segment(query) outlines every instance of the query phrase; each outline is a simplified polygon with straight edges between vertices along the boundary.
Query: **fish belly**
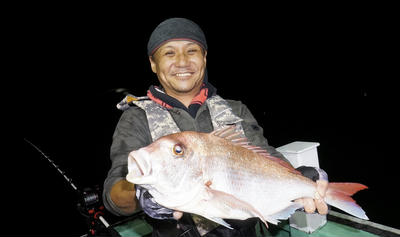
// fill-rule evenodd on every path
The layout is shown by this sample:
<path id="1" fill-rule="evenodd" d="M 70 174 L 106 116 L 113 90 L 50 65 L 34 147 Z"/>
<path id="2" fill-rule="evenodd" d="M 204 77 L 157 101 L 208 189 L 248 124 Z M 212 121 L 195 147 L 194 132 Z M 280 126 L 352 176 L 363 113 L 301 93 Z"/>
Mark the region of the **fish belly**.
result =
<path id="1" fill-rule="evenodd" d="M 235 170 L 230 172 L 215 172 L 215 179 L 210 187 L 211 188 L 226 193 L 230 194 L 250 205 L 265 217 L 273 214 L 278 213 L 293 204 L 293 200 L 303 197 L 313 197 L 315 190 L 315 186 L 312 182 L 308 182 L 301 178 L 291 177 L 282 177 L 270 175 L 260 175 L 252 172 Z M 244 216 L 238 219 L 244 219 L 248 216 Z"/>

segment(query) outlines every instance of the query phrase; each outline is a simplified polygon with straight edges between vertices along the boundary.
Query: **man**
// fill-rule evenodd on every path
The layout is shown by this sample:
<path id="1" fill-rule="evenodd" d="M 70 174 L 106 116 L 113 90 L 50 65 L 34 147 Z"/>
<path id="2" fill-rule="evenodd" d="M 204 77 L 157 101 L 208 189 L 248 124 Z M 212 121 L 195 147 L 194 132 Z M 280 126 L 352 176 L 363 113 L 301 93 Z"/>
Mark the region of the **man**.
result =
<path id="1" fill-rule="evenodd" d="M 108 210 L 117 215 L 130 215 L 140 206 L 151 218 L 154 231 L 152 236 L 178 236 L 184 232 L 188 236 L 255 236 L 255 227 L 256 220 L 252 219 L 244 221 L 233 220 L 229 222 L 235 229 L 230 230 L 222 226 L 217 226 L 200 217 L 167 209 L 154 202 L 147 190 L 126 181 L 128 154 L 132 151 L 148 145 L 157 138 L 175 132 L 189 130 L 203 132 L 209 132 L 229 124 L 236 124 L 238 130 L 242 131 L 252 144 L 264 148 L 273 156 L 286 160 L 281 154 L 271 147 L 263 136 L 263 130 L 252 115 L 245 105 L 238 101 L 225 100 L 218 96 L 214 87 L 208 82 L 206 69 L 207 45 L 204 34 L 198 25 L 188 19 L 180 18 L 172 18 L 161 23 L 152 33 L 148 43 L 148 53 L 152 71 L 156 74 L 162 87 L 151 86 L 146 97 L 137 97 L 128 96 L 117 106 L 125 110 L 116 128 L 111 149 L 112 166 L 105 181 L 103 199 Z M 303 203 L 307 212 L 314 212 L 316 207 L 321 214 L 327 213 L 327 207 L 322 198 L 325 194 L 327 186 L 327 179 L 321 171 L 304 167 L 300 170 L 304 173 L 311 173 L 315 180 L 320 179 L 316 199 L 302 199 L 297 201 Z"/>

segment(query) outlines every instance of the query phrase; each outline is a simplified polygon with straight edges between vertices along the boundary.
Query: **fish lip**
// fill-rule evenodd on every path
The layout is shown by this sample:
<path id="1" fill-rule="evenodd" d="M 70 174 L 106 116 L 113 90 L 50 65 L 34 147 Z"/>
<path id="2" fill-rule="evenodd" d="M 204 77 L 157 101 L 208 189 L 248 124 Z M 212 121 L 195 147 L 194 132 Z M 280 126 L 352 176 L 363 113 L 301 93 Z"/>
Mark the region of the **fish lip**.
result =
<path id="1" fill-rule="evenodd" d="M 126 180 L 132 183 L 137 184 L 144 185 L 142 184 L 147 184 L 151 185 L 156 183 L 157 181 L 153 174 L 152 169 L 150 161 L 147 160 L 148 156 L 147 152 L 140 149 L 139 150 L 131 152 L 128 157 L 128 173 L 126 176 Z"/>
<path id="2" fill-rule="evenodd" d="M 134 156 L 132 160 L 135 162 L 136 166 L 139 170 L 142 176 L 144 176 L 144 172 L 136 159 L 135 160 Z"/>
<path id="3" fill-rule="evenodd" d="M 140 158 L 142 152 L 138 151 L 134 151 L 129 154 L 128 173 L 134 172 L 136 177 L 142 177 L 151 175 L 151 166 L 145 163 L 148 163 L 142 158 Z M 141 172 L 140 173 L 140 176 L 139 176 L 137 171 Z M 137 168 L 137 170 L 136 171 L 133 169 Z"/>

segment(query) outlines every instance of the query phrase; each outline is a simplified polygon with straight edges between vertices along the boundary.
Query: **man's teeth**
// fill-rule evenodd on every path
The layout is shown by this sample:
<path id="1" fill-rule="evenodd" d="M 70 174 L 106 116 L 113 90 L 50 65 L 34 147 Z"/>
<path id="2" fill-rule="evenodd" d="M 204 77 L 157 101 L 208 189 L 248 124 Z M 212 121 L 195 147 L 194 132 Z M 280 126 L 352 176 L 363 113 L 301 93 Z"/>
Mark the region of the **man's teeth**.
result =
<path id="1" fill-rule="evenodd" d="M 192 74 L 190 73 L 177 73 L 176 76 L 180 77 L 184 77 L 189 76 Z"/>

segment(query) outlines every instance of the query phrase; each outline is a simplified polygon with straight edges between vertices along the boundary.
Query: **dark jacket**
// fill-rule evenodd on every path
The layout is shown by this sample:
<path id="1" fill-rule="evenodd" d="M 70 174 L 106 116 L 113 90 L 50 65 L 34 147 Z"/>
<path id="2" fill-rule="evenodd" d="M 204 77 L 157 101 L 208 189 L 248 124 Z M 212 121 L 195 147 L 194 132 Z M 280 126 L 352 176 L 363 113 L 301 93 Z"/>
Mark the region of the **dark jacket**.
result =
<path id="1" fill-rule="evenodd" d="M 123 113 L 118 123 L 113 136 L 113 140 L 111 148 L 111 157 L 112 165 L 104 184 L 103 200 L 105 205 L 108 210 L 116 215 L 128 215 L 131 213 L 125 213 L 116 207 L 113 203 L 110 197 L 110 191 L 113 185 L 120 180 L 125 178 L 127 174 L 127 160 L 128 154 L 132 151 L 148 145 L 152 142 L 145 112 L 139 108 L 134 106 L 123 112 Z M 264 148 L 272 155 L 286 160 L 282 155 L 269 145 L 267 140 L 263 135 L 263 130 L 259 125 L 247 107 L 239 101 L 227 100 L 234 114 L 243 119 L 242 124 L 245 135 L 252 144 Z M 168 109 L 170 113 L 181 131 L 188 131 L 209 132 L 213 131 L 213 127 L 207 105 L 205 103 L 200 106 L 195 117 L 191 116 L 188 112 L 180 108 L 176 108 Z M 253 218 L 246 221 L 232 221 L 231 224 L 237 228 L 233 231 L 221 226 L 207 234 L 207 236 L 249 236 L 253 235 L 249 229 L 254 230 L 254 226 L 256 222 Z M 175 220 L 153 220 L 150 221 L 155 229 L 155 233 L 160 231 L 160 234 L 166 230 L 172 228 L 169 233 L 179 233 L 183 228 L 176 230 L 177 224 Z M 193 224 L 191 220 L 186 215 L 181 221 L 186 228 L 190 228 Z M 212 235 L 214 231 L 216 233 L 219 231 L 223 231 L 217 235 Z M 164 235 L 155 235 L 159 237 Z M 165 235 L 167 236 L 176 236 L 174 235 Z"/>

